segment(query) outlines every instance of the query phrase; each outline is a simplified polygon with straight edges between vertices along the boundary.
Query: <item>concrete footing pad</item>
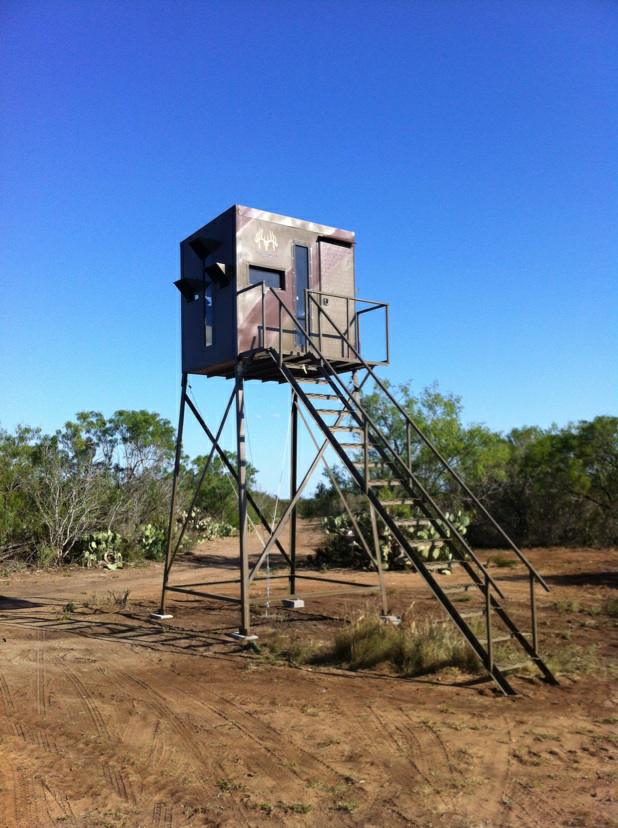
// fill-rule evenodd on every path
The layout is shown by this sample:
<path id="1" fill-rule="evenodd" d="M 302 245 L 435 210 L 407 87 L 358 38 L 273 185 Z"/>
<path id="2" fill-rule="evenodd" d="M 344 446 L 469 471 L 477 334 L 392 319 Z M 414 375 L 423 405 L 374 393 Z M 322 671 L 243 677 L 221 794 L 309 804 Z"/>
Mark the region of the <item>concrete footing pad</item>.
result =
<path id="1" fill-rule="evenodd" d="M 382 623 L 389 624 L 396 626 L 401 625 L 401 617 L 396 615 L 380 615 L 380 619 Z"/>
<path id="2" fill-rule="evenodd" d="M 239 631 L 236 632 L 232 632 L 225 634 L 236 640 L 246 642 L 253 642 L 258 640 L 258 636 L 254 634 L 244 634 Z"/>
<path id="3" fill-rule="evenodd" d="M 286 598 L 282 600 L 282 607 L 288 609 L 297 609 L 305 607 L 305 603 L 303 599 L 299 598 Z"/>
<path id="4" fill-rule="evenodd" d="M 172 619 L 174 617 L 172 614 L 155 612 L 156 613 L 151 613 L 150 618 L 152 620 L 159 621 Z"/>

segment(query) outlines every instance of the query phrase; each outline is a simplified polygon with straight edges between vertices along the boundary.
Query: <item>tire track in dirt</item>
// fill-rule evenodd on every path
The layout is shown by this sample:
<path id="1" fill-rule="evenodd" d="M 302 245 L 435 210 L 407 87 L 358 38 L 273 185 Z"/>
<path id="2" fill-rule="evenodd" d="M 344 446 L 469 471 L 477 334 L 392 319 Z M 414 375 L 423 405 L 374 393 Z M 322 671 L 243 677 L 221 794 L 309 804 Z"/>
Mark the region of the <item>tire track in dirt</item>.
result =
<path id="1" fill-rule="evenodd" d="M 148 765 L 159 764 L 163 761 L 165 753 L 165 746 L 161 731 L 161 722 L 157 721 L 154 728 L 147 760 Z"/>
<path id="2" fill-rule="evenodd" d="M 46 803 L 48 816 L 52 822 L 62 822 L 63 825 L 68 825 L 74 828 L 78 828 L 78 824 L 72 807 L 67 797 L 57 791 L 52 789 L 44 780 L 41 784 Z M 59 815 L 52 814 L 52 810 L 59 811 Z"/>
<path id="3" fill-rule="evenodd" d="M 45 653 L 44 646 L 46 635 L 45 630 L 37 630 L 37 637 L 38 641 L 35 654 L 36 662 L 36 671 L 35 675 L 36 691 L 36 705 L 38 716 L 46 716 L 47 712 L 46 675 Z"/>
<path id="4" fill-rule="evenodd" d="M 10 717 L 15 714 L 15 707 L 10 689 L 3 674 L 0 672 L 0 697 L 6 715 Z"/>
<path id="5" fill-rule="evenodd" d="M 173 822 L 173 813 L 171 808 L 167 804 L 160 802 L 155 802 L 152 813 L 152 828 L 172 828 Z"/>
<path id="6" fill-rule="evenodd" d="M 511 781 L 511 771 L 513 740 L 511 728 L 508 718 L 505 714 L 500 722 L 496 720 L 487 725 L 487 740 L 473 770 L 477 772 L 482 784 L 483 796 L 481 801 L 477 794 L 478 788 L 470 791 L 466 800 L 459 802 L 458 815 L 470 819 L 484 820 L 488 825 L 499 827 L 505 824 L 504 820 L 508 815 L 509 796 L 505 795 Z M 508 735 L 508 741 L 500 740 L 497 737 L 501 731 Z M 552 821 L 548 824 L 556 824 Z"/>
<path id="7" fill-rule="evenodd" d="M 119 769 L 109 765 L 107 765 L 104 770 L 105 777 L 118 797 L 133 804 L 137 803 L 137 798 L 129 779 L 125 777 Z"/>
<path id="8" fill-rule="evenodd" d="M 111 741 L 110 733 L 100 712 L 90 693 L 83 684 L 79 678 L 69 666 L 65 664 L 65 675 L 75 689 L 78 697 L 86 711 L 96 731 L 97 735 L 107 741 Z"/>
<path id="9" fill-rule="evenodd" d="M 397 738 L 393 738 L 391 731 L 386 729 L 381 717 L 370 704 L 359 709 L 356 715 L 357 720 L 362 722 L 362 726 L 355 729 L 350 739 L 360 744 L 360 753 L 370 763 L 362 769 L 356 767 L 357 774 L 362 774 L 372 784 L 364 789 L 365 801 L 359 804 L 358 817 L 363 820 L 359 824 L 379 824 L 384 817 L 385 809 L 399 817 L 403 824 L 410 824 L 410 818 L 395 808 L 394 802 L 398 800 L 401 793 L 402 779 L 406 779 L 406 787 L 410 787 L 409 766 L 411 765 L 421 779 L 427 783 L 422 771 L 402 748 Z M 378 766 L 370 758 L 378 753 L 385 761 Z M 345 721 L 346 711 L 337 711 L 336 715 Z M 392 757 L 397 765 L 393 768 L 386 757 Z"/>
<path id="10" fill-rule="evenodd" d="M 221 708 L 228 708 L 227 713 L 199 699 L 195 699 L 200 705 L 209 707 L 212 711 L 224 718 L 244 733 L 262 748 L 274 756 L 281 765 L 277 755 L 280 751 L 280 744 L 286 744 L 286 754 L 295 753 L 295 759 L 291 760 L 301 767 L 312 768 L 314 773 L 322 773 L 326 770 L 329 774 L 329 780 L 334 775 L 344 782 L 347 777 L 327 762 L 306 749 L 291 743 L 289 736 L 285 736 L 270 724 L 265 722 L 253 713 L 230 700 L 217 694 L 211 693 Z M 291 770 L 303 782 L 308 781 L 305 777 Z M 282 766 L 288 770 L 287 765 Z"/>
<path id="11" fill-rule="evenodd" d="M 14 810 L 14 774 L 13 763 L 7 756 L 6 745 L 3 750 L 0 750 L 0 790 L 3 794 L 0 797 L 0 819 L 2 825 L 11 828 L 11 821 L 12 815 L 11 810 Z"/>
<path id="12" fill-rule="evenodd" d="M 405 760 L 433 792 L 445 803 L 444 796 L 433 780 L 431 780 L 427 773 L 412 757 L 405 741 L 406 735 L 413 740 L 417 748 L 418 754 L 421 758 L 423 754 L 422 746 L 411 728 L 407 732 L 403 732 L 394 724 L 389 724 L 386 719 L 378 714 L 372 705 L 368 705 L 369 712 L 378 723 L 381 733 L 387 737 L 397 749 L 398 755 L 405 759 Z"/>
<path id="13" fill-rule="evenodd" d="M 30 771 L 23 767 L 17 767 L 14 772 L 13 797 L 15 825 L 25 828 L 42 828 L 47 822 L 51 824 L 51 818 L 45 821 L 41 812 L 40 804 L 40 798 L 35 787 Z"/>
<path id="14" fill-rule="evenodd" d="M 12 732 L 15 737 L 27 743 L 35 746 L 50 753 L 59 754 L 59 749 L 56 740 L 44 731 L 36 731 L 32 732 L 18 721 L 11 720 L 11 728 Z"/>
<path id="15" fill-rule="evenodd" d="M 145 693 L 151 707 L 157 712 L 161 720 L 169 725 L 173 733 L 177 734 L 202 769 L 199 774 L 200 780 L 203 785 L 214 784 L 214 778 L 213 770 L 217 771 L 221 776 L 225 778 L 225 770 L 219 761 L 211 759 L 197 739 L 194 732 L 184 720 L 170 707 L 173 703 L 146 681 L 119 670 L 115 675 L 126 686 L 137 685 L 142 691 L 142 700 Z M 245 808 L 234 799 L 230 799 L 230 803 L 239 824 L 247 824 L 247 813 Z M 196 701 L 194 696 L 191 696 L 192 703 Z M 103 668 L 98 668 L 103 672 Z"/>
<path id="16" fill-rule="evenodd" d="M 201 744 L 197 741 L 193 732 L 183 720 L 171 708 L 171 703 L 147 682 L 120 670 L 117 675 L 128 685 L 134 684 L 147 694 L 151 706 L 158 714 L 161 720 L 168 722 L 171 726 L 173 731 L 177 732 L 191 752 L 201 765 L 207 764 Z M 205 776 L 203 781 L 207 781 Z"/>
<path id="17" fill-rule="evenodd" d="M 116 674 L 117 679 L 124 683 L 125 687 L 138 686 L 142 692 L 141 697 L 143 701 L 146 696 L 148 703 L 156 712 L 161 720 L 169 725 L 172 733 L 178 734 L 182 742 L 196 761 L 200 769 L 198 773 L 201 784 L 205 786 L 214 783 L 213 767 L 222 776 L 226 775 L 218 760 L 211 761 L 187 723 L 171 709 L 171 702 L 167 699 L 146 681 L 119 670 Z M 247 811 L 234 798 L 230 802 L 238 824 L 247 824 Z"/>
<path id="18" fill-rule="evenodd" d="M 436 729 L 426 721 L 414 722 L 406 712 L 403 707 L 399 707 L 400 712 L 408 724 L 408 728 L 413 728 L 418 726 L 418 724 L 422 725 L 424 731 L 429 733 L 438 746 L 439 751 L 443 756 L 449 772 L 449 778 L 454 781 L 458 776 L 461 777 L 463 776 L 461 768 L 454 766 L 451 758 L 451 754 L 448 749 L 444 740 Z"/>
<path id="19" fill-rule="evenodd" d="M 98 737 L 110 746 L 114 745 L 114 741 L 98 706 L 91 693 L 71 667 L 65 663 L 63 667 L 66 677 L 73 686 L 81 703 L 94 727 Z M 103 774 L 108 783 L 119 798 L 131 804 L 136 804 L 139 798 L 135 790 L 133 783 L 128 775 L 121 770 L 111 764 L 107 764 L 104 769 Z"/>
<path id="20" fill-rule="evenodd" d="M 457 770 L 453 767 L 447 747 L 437 731 L 425 721 L 414 721 L 401 706 L 388 713 L 397 717 L 400 721 L 388 723 L 385 719 L 386 710 L 380 715 L 371 705 L 369 707 L 373 720 L 364 720 L 362 734 L 372 750 L 379 744 L 386 744 L 388 748 L 396 747 L 396 757 L 410 765 L 424 782 L 442 801 L 447 808 L 448 801 L 444 793 L 441 778 L 436 777 L 435 767 L 437 755 L 441 756 L 449 779 L 457 775 Z M 365 817 L 369 819 L 372 811 L 384 797 L 385 784 L 378 786 Z M 410 751 L 409 743 L 415 745 L 413 758 Z M 392 775 L 387 773 L 390 783 Z"/>

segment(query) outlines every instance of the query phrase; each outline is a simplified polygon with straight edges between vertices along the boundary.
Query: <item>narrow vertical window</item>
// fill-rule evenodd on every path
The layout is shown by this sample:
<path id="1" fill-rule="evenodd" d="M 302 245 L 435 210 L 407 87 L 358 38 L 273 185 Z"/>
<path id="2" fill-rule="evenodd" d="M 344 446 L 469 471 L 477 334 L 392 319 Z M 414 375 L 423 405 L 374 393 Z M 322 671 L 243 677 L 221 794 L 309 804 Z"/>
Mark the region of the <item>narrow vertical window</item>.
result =
<path id="1" fill-rule="evenodd" d="M 213 287 L 212 282 L 206 281 L 204 284 L 204 341 L 205 347 L 209 347 L 213 345 L 214 337 L 214 317 L 213 294 Z"/>
<path id="2" fill-rule="evenodd" d="M 295 291 L 296 316 L 301 326 L 306 327 L 306 296 L 305 292 L 309 287 L 309 251 L 308 247 L 296 244 L 294 248 Z M 304 343 L 304 336 L 298 329 L 296 332 L 296 340 L 299 347 L 302 347 Z"/>

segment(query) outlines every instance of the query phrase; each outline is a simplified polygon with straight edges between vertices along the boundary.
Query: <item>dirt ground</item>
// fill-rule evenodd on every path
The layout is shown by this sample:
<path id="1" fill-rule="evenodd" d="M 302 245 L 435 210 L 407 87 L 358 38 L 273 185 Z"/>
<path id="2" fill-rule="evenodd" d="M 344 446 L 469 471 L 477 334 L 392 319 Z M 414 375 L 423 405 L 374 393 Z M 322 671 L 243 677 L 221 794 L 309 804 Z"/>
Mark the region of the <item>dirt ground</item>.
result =
<path id="1" fill-rule="evenodd" d="M 491 828 L 514 826 L 618 826 L 615 792 L 618 775 L 618 694 L 610 665 L 617 662 L 617 620 L 598 610 L 616 591 L 616 550 L 534 549 L 528 553 L 553 589 L 539 596 L 540 628 L 544 652 L 579 646 L 592 663 L 593 671 L 578 678 L 563 678 L 558 689 L 530 679 L 513 678 L 520 695 L 510 699 L 497 694 L 487 682 L 473 684 L 454 672 L 407 680 L 376 671 L 358 672 L 274 663 L 258 653 L 245 651 L 226 634 L 237 628 L 237 610 L 229 604 L 186 596 L 171 599 L 174 620 L 163 626 L 148 619 L 158 602 L 161 564 L 116 571 L 21 572 L 0 579 L 0 826 L 155 827 L 260 825 Z M 271 608 L 256 607 L 256 629 L 261 641 L 281 632 L 311 639 L 328 637 L 355 608 L 375 604 L 377 599 L 344 595 L 308 598 L 305 610 L 282 612 L 275 597 L 283 582 L 259 583 L 256 595 L 265 599 L 270 588 Z M 237 541 L 228 539 L 205 546 L 174 568 L 175 584 L 233 577 Z M 436 611 L 417 574 L 390 573 L 386 578 L 393 609 L 423 615 Z M 519 568 L 492 571 L 524 598 L 528 582 Z M 310 550 L 316 535 L 305 531 L 303 552 Z M 356 574 L 358 583 L 374 582 L 372 574 Z M 126 607 L 114 604 L 129 590 Z M 309 591 L 321 585 L 307 581 Z"/>

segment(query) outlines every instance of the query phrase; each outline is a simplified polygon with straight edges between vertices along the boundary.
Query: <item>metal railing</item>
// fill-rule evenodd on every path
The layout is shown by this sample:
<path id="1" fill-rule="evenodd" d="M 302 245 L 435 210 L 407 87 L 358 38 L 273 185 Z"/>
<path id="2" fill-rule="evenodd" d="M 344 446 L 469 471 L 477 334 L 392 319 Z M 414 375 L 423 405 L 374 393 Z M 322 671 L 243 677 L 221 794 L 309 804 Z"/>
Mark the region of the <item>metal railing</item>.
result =
<path id="1" fill-rule="evenodd" d="M 548 593 L 549 587 L 527 558 L 446 459 L 409 415 L 371 367 L 383 363 L 379 361 L 370 363 L 360 353 L 360 334 L 356 340 L 358 348 L 349 340 L 316 297 L 332 296 L 319 291 L 306 290 L 308 316 L 312 315 L 309 309 L 312 305 L 317 309 L 318 319 L 323 316 L 342 342 L 345 342 L 347 351 L 370 375 L 378 388 L 385 394 L 404 420 L 406 430 L 407 462 L 385 441 L 380 429 L 369 417 L 334 371 L 333 375 L 348 398 L 349 404 L 359 410 L 358 422 L 364 429 L 369 425 L 382 440 L 396 459 L 406 470 L 408 475 L 419 485 L 411 469 L 411 433 L 415 434 L 439 462 L 443 470 L 447 472 L 517 557 L 526 567 L 529 573 L 532 610 L 535 614 L 535 601 L 534 584 L 536 580 Z M 276 348 L 280 364 L 283 360 L 283 331 L 282 322 L 285 314 L 292 324 L 289 333 L 299 332 L 305 344 L 305 350 L 314 352 L 319 359 L 324 360 L 324 355 L 319 345 L 320 339 L 319 332 L 323 326 L 319 321 L 314 332 L 303 326 L 277 293 L 262 282 L 240 290 L 239 293 L 261 286 L 262 330 L 266 332 L 266 290 L 274 297 L 278 306 L 278 318 Z M 387 359 L 389 354 L 388 347 L 388 305 L 384 303 L 347 297 L 339 297 L 350 301 L 365 303 L 371 306 L 353 314 L 354 324 L 356 331 L 360 314 L 379 308 L 385 308 L 386 320 L 385 326 L 387 350 Z M 448 520 L 446 524 L 469 553 L 470 547 Z M 432 504 L 441 512 L 427 491 L 423 492 Z M 275 347 L 272 343 L 262 347 Z M 267 342 L 264 334 L 261 342 Z"/>
<path id="2" fill-rule="evenodd" d="M 237 296 L 260 289 L 260 316 L 257 326 L 257 349 L 275 348 L 281 356 L 294 350 L 309 353 L 317 350 L 321 353 L 326 349 L 330 358 L 355 361 L 362 348 L 363 332 L 362 321 L 367 313 L 383 311 L 384 325 L 383 355 L 378 359 L 367 359 L 368 363 L 375 366 L 388 364 L 390 357 L 389 330 L 389 305 L 383 302 L 321 291 L 305 289 L 306 326 L 302 326 L 275 290 L 263 282 L 259 282 L 237 290 Z M 325 314 L 322 306 L 332 301 L 344 309 L 341 315 L 345 318 L 344 331 L 329 324 L 327 329 L 323 322 Z M 294 347 L 288 342 L 294 338 Z"/>
<path id="3" fill-rule="evenodd" d="M 442 467 L 461 488 L 489 522 L 520 560 L 527 568 L 530 574 L 549 592 L 549 588 L 542 577 L 535 569 L 514 542 L 502 528 L 451 465 L 420 428 L 411 418 L 387 387 L 380 379 L 372 368 L 350 342 L 348 343 L 351 351 L 369 373 L 375 383 L 387 397 L 404 419 L 406 430 L 406 444 L 410 446 L 410 435 L 413 431 L 439 461 Z M 321 308 L 319 309 L 342 337 L 343 334 L 326 312 Z M 410 473 L 411 454 L 408 447 L 407 469 Z"/>

